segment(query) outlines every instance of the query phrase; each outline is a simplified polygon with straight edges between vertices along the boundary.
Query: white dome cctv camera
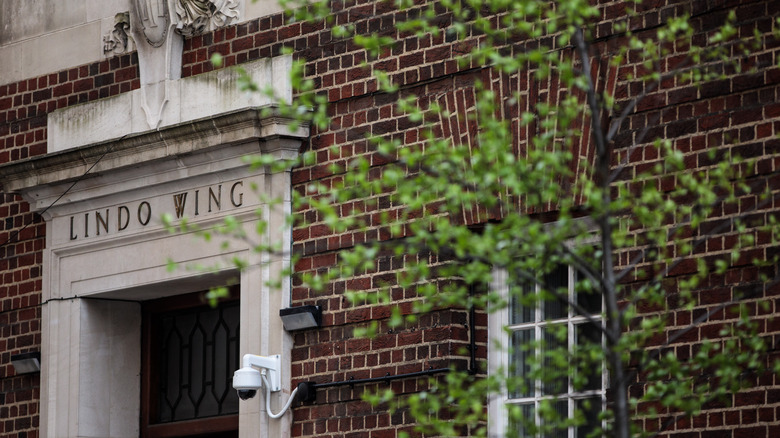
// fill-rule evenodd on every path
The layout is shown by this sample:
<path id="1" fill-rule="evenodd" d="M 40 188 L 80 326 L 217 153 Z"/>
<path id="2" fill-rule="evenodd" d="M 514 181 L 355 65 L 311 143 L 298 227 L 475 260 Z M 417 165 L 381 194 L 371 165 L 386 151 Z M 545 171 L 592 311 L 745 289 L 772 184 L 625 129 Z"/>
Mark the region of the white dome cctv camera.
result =
<path id="1" fill-rule="evenodd" d="M 233 381 L 233 386 L 237 391 L 239 398 L 245 400 L 253 398 L 262 385 L 262 377 L 260 371 L 251 367 L 242 367 L 242 368 L 234 372 Z"/>
<path id="2" fill-rule="evenodd" d="M 233 386 L 237 391 L 239 397 L 243 400 L 247 400 L 255 396 L 257 392 L 263 385 L 263 374 L 267 374 L 267 379 L 271 392 L 276 392 L 281 390 L 281 380 L 280 376 L 281 360 L 280 355 L 266 356 L 259 356 L 247 354 L 243 356 L 242 364 L 242 368 L 234 372 L 233 381 Z"/>
<path id="3" fill-rule="evenodd" d="M 245 354 L 242 360 L 242 368 L 234 372 L 233 381 L 233 386 L 237 391 L 239 397 L 243 400 L 247 400 L 255 396 L 257 392 L 261 387 L 265 386 L 265 398 L 266 412 L 269 418 L 277 419 L 282 417 L 292 404 L 298 392 L 298 388 L 294 389 L 281 411 L 275 414 L 271 411 L 270 404 L 271 393 L 281 391 L 281 359 L 280 355 L 267 356 L 258 356 L 250 354 Z"/>

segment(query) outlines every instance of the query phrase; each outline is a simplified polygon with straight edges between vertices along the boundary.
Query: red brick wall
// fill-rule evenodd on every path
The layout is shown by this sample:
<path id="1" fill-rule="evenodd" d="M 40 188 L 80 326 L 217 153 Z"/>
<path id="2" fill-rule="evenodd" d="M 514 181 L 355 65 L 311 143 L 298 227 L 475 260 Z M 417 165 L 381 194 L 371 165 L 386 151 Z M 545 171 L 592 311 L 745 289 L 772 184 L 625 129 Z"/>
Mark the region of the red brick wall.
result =
<path id="1" fill-rule="evenodd" d="M 45 226 L 38 216 L 30 213 L 28 204 L 16 200 L 11 195 L 0 195 L 0 217 L 5 221 L 4 231 L 0 232 L 0 303 L 0 368 L 0 432 L 6 433 L 34 430 L 38 425 L 39 374 L 15 375 L 10 359 L 12 354 L 40 350 L 41 337 L 40 330 L 41 309 L 40 305 L 42 248 L 43 250 Z"/>
<path id="2" fill-rule="evenodd" d="M 30 206 L 17 195 L 0 193 L 0 325 L 0 437 L 36 437 L 39 423 L 40 374 L 16 376 L 10 361 L 10 355 L 41 350 L 41 331 L 42 253 L 45 243 L 45 224 L 40 216 L 30 212 Z M 47 114 L 53 110 L 126 92 L 139 87 L 137 57 L 134 53 L 0 86 L 0 163 L 27 159 L 47 153 Z"/>
<path id="3" fill-rule="evenodd" d="M 672 138 L 691 169 L 712 164 L 705 152 L 708 148 L 730 149 L 746 158 L 758 158 L 756 179 L 777 171 L 778 95 L 777 42 L 770 37 L 772 11 L 780 10 L 779 2 L 735 2 L 718 6 L 701 3 L 656 2 L 631 22 L 634 32 L 651 29 L 673 14 L 690 9 L 694 25 L 706 31 L 724 20 L 729 9 L 735 8 L 743 37 L 758 28 L 766 39 L 764 48 L 743 59 L 744 67 L 757 66 L 761 70 L 752 74 L 731 74 L 726 80 L 707 83 L 701 89 L 669 80 L 643 100 L 616 140 L 616 164 L 623 158 L 623 152 L 649 124 L 647 138 L 634 151 L 624 176 L 628 178 L 656 164 L 660 158 L 651 140 L 658 137 Z M 328 184 L 341 178 L 328 170 L 332 164 L 344 164 L 350 157 L 373 154 L 364 136 L 380 134 L 410 143 L 419 141 L 418 127 L 393 110 L 396 97 L 376 93 L 376 83 L 359 64 L 368 56 L 349 41 L 333 39 L 329 31 L 320 26 L 297 23 L 280 27 L 281 18 L 276 16 L 239 26 L 237 31 L 216 32 L 212 37 L 229 64 L 278 53 L 282 44 L 296 48 L 296 55 L 307 60 L 307 73 L 331 101 L 329 130 L 313 131 L 309 147 L 317 153 L 316 164 L 296 169 L 293 176 L 294 187 L 302 192 L 310 181 Z M 351 329 L 387 315 L 385 307 L 347 306 L 341 292 L 345 287 L 374 288 L 404 264 L 398 259 L 356 278 L 351 285 L 336 283 L 319 295 L 295 284 L 292 297 L 296 304 L 321 304 L 326 310 L 324 330 L 296 335 L 292 374 L 303 379 L 325 381 L 374 376 L 379 354 L 379 373 L 396 373 L 437 356 L 449 359 L 457 357 L 455 348 L 438 348 L 436 356 L 425 356 L 433 351 L 426 335 L 434 326 L 418 326 L 402 333 L 388 333 L 376 341 L 349 339 Z M 554 104 L 560 90 L 550 83 L 533 83 L 533 76 L 504 78 L 466 71 L 451 58 L 472 46 L 474 41 L 447 41 L 444 33 L 437 38 L 400 38 L 401 44 L 369 65 L 388 72 L 405 93 L 414 93 L 423 102 L 439 99 L 449 110 L 463 110 L 473 83 L 478 76 L 505 97 L 512 91 L 525 91 L 533 102 L 543 98 Z M 372 411 L 356 400 L 355 390 L 329 391 L 315 406 L 295 409 L 294 436 L 338 436 L 350 430 L 355 436 L 372 436 L 368 430 L 391 431 L 399 424 L 409 423 L 409 418 L 388 419 L 389 413 Z M 746 433 L 755 432 L 764 437 L 779 420 L 773 412 L 780 407 L 771 382 L 764 377 L 755 382 L 759 389 L 735 396 L 734 402 L 740 409 L 715 408 L 690 422 L 682 422 L 670 429 L 696 435 L 721 427 L 728 437 L 737 426 Z M 299 272 L 323 271 L 335 263 L 338 250 L 378 236 L 379 230 L 335 235 L 322 225 L 315 211 L 302 211 L 307 225 L 294 229 L 295 251 L 302 256 L 295 269 Z M 391 23 L 405 18 L 405 13 L 388 10 L 385 4 L 358 2 L 335 2 L 335 24 L 353 23 L 359 31 L 377 32 L 396 36 Z M 756 281 L 759 270 L 746 264 L 736 264 L 724 278 L 714 278 L 702 290 L 701 307 L 694 312 L 679 310 L 673 331 L 730 295 L 731 290 Z M 643 73 L 642 67 L 633 59 L 618 71 L 605 69 L 606 64 L 599 64 L 600 87 L 610 87 L 618 99 L 632 99 L 645 90 L 642 82 L 627 80 Z M 207 71 L 211 49 L 205 37 L 194 39 L 186 45 L 184 72 Z M 602 54 L 614 49 L 614 41 L 604 41 L 613 34 L 613 20 L 622 14 L 622 3 L 604 3 L 603 24 L 597 26 L 597 48 Z M 357 208 L 368 215 L 393 209 L 386 196 L 378 196 L 373 203 L 358 199 L 342 208 Z M 769 314 L 777 312 L 770 291 L 752 301 L 770 301 L 770 311 L 761 317 L 761 330 L 774 337 L 777 330 Z M 705 325 L 672 347 L 687 355 L 708 329 Z M 712 238 L 702 251 L 715 254 L 727 249 L 733 234 Z M 466 342 L 464 318 L 446 321 L 454 342 Z M 761 235 L 754 255 L 768 259 L 777 250 Z M 441 135 L 469 135 L 468 129 L 442 121 Z M 757 201 L 748 195 L 734 211 L 722 211 L 721 218 L 753 206 Z M 399 293 L 393 299 L 407 310 L 415 296 L 404 296 Z M 414 350 L 413 345 L 423 345 L 422 353 L 403 355 L 401 349 Z M 672 272 L 672 278 L 683 278 L 685 262 Z M 775 268 L 765 268 L 763 273 L 775 277 Z M 592 153 L 582 143 L 581 157 Z M 486 338 L 481 320 L 480 343 Z M 629 251 L 619 259 L 628 264 Z M 776 176 L 768 182 L 778 189 Z M 775 207 L 770 203 L 758 215 Z M 527 133 L 518 132 L 518 138 L 527 138 Z M 659 427 L 648 420 L 647 428 Z M 398 382 L 393 389 L 405 391 Z M 375 165 L 383 164 L 377 155 Z"/>
<path id="4" fill-rule="evenodd" d="M 306 73 L 331 103 L 329 114 L 333 122 L 327 130 L 314 130 L 305 149 L 316 151 L 317 163 L 293 171 L 293 189 L 301 191 L 313 180 L 327 185 L 340 178 L 328 169 L 358 155 L 371 156 L 378 167 L 384 160 L 370 150 L 365 134 L 384 134 L 411 143 L 420 140 L 419 127 L 394 110 L 395 97 L 377 93 L 377 83 L 359 63 L 368 60 L 366 53 L 348 40 L 337 40 L 323 24 L 291 23 L 278 14 L 185 40 L 182 77 L 213 70 L 209 60 L 214 52 L 222 53 L 226 67 L 279 54 L 284 46 L 294 49 L 295 56 L 306 60 Z M 672 82 L 661 85 L 626 122 L 622 133 L 616 140 L 618 163 L 627 146 L 649 125 L 651 136 L 671 137 L 691 168 L 709 165 L 706 149 L 734 150 L 746 157 L 757 158 L 756 176 L 779 188 L 777 150 L 780 118 L 780 70 L 765 64 L 777 64 L 777 42 L 768 36 L 771 19 L 780 8 L 779 1 L 728 2 L 718 6 L 698 1 L 690 2 L 695 21 L 702 28 L 721 21 L 729 8 L 735 8 L 746 36 L 756 27 L 767 37 L 763 48 L 745 59 L 745 64 L 760 67 L 757 73 L 732 75 L 698 88 Z M 323 329 L 294 335 L 293 380 L 337 381 L 408 372 L 466 362 L 461 349 L 469 343 L 467 312 L 459 309 L 442 309 L 401 330 L 391 330 L 384 324 L 389 312 L 387 306 L 349 305 L 342 293 L 347 288 L 375 289 L 404 267 L 404 259 L 386 256 L 373 269 L 345 282 L 332 283 L 323 293 L 313 293 L 296 281 L 292 290 L 294 304 L 321 304 L 325 311 Z M 0 436 L 36 435 L 38 384 L 37 377 L 16 377 L 10 367 L 10 354 L 40 349 L 41 250 L 45 241 L 42 221 L 17 197 L 5 194 L 0 205 L 0 243 L 12 239 L 0 249 L 0 343 L 2 403 L 0 410 Z M 46 114 L 53 110 L 139 88 L 135 54 L 0 86 L 0 164 L 46 153 Z M 399 45 L 368 64 L 389 72 L 405 93 L 414 93 L 424 102 L 440 101 L 453 110 L 470 109 L 474 80 L 479 77 L 505 98 L 513 91 L 526 92 L 532 99 L 557 99 L 561 90 L 550 83 L 534 83 L 531 76 L 502 77 L 471 66 L 460 66 L 452 58 L 472 47 L 476 40 L 457 41 L 442 34 L 436 38 L 403 36 Z M 371 408 L 359 398 L 364 388 L 347 386 L 320 392 L 316 404 L 294 408 L 293 436 L 354 437 L 395 436 L 397 430 L 408 428 L 412 421 L 404 410 L 392 415 L 387 410 Z M 720 428 L 725 436 L 757 435 L 770 436 L 780 419 L 780 391 L 773 380 L 757 377 L 753 390 L 734 396 L 735 409 L 717 406 L 689 422 L 680 422 L 671 431 L 698 436 Z M 295 269 L 300 273 L 327 270 L 336 263 L 338 250 L 382 235 L 380 226 L 368 232 L 333 234 L 313 210 L 303 210 L 306 224 L 294 228 L 294 251 L 302 256 Z M 391 9 L 390 2 L 334 1 L 334 24 L 354 24 L 358 31 L 396 35 L 392 25 L 408 15 Z M 757 278 L 758 270 L 739 264 L 724 276 L 713 276 L 702 289 L 701 307 L 694 311 L 675 310 L 676 328 Z M 630 99 L 643 91 L 643 84 L 627 79 L 642 72 L 634 62 L 616 72 L 603 69 L 601 86 L 614 86 L 617 99 Z M 632 21 L 633 30 L 651 29 L 675 11 L 685 9 L 690 3 L 658 1 Z M 602 53 L 613 49 L 614 19 L 621 15 L 622 2 L 603 2 L 602 23 L 596 27 Z M 634 151 L 625 178 L 658 162 L 657 152 L 647 141 Z M 780 328 L 771 316 L 775 312 L 777 286 L 752 301 L 769 301 L 771 310 L 761 316 L 761 328 L 769 337 L 777 337 Z M 369 200 L 354 200 L 343 208 L 355 208 L 371 215 L 394 208 L 385 194 Z M 441 120 L 441 135 L 468 138 L 474 128 Z M 356 339 L 352 332 L 374 320 L 380 321 L 380 336 L 374 340 Z M 746 195 L 739 204 L 722 210 L 712 221 L 727 218 L 756 204 L 756 199 Z M 704 251 L 712 255 L 728 248 L 733 232 L 708 240 Z M 480 313 L 477 320 L 478 357 L 485 357 L 487 318 Z M 685 355 L 708 330 L 706 326 L 672 347 Z M 392 382 L 391 387 L 401 393 L 418 392 L 425 384 L 412 379 Z M 416 295 L 394 288 L 393 300 L 409 313 Z M 777 251 L 761 234 L 757 256 L 770 257 Z M 755 213 L 763 221 L 776 207 L 770 204 Z M 686 275 L 684 264 L 672 277 L 679 279 Z M 437 264 L 436 256 L 411 254 Z M 486 220 L 485 216 L 465 218 L 469 223 Z M 588 156 L 587 144 L 582 143 L 580 155 Z M 619 254 L 624 265 L 631 253 Z M 529 135 L 518 127 L 518 139 Z M 517 114 L 504 105 L 505 115 Z M 645 427 L 658 427 L 649 420 Z"/>
<path id="5" fill-rule="evenodd" d="M 77 104 L 117 95 L 139 87 L 137 60 L 137 55 L 133 53 L 108 59 L 103 61 L 0 86 L 0 163 L 24 159 L 46 153 L 46 117 L 49 112 Z"/>
<path id="6" fill-rule="evenodd" d="M 751 48 L 748 55 L 732 48 L 731 56 L 737 60 L 742 72 L 729 65 L 722 66 L 723 76 L 696 87 L 678 79 L 664 80 L 658 89 L 650 92 L 624 124 L 614 143 L 618 150 L 614 157 L 616 166 L 630 153 L 630 160 L 618 180 L 627 181 L 661 163 L 658 150 L 651 141 L 656 138 L 670 139 L 675 148 L 683 153 L 685 168 L 690 171 L 707 169 L 734 155 L 754 162 L 743 167 L 749 175 L 747 182 L 755 192 L 738 194 L 738 201 L 718 204 L 710 218 L 687 237 L 703 241 L 688 256 L 675 254 L 682 261 L 669 267 L 669 275 L 664 285 L 670 307 L 668 331 L 654 339 L 653 347 L 663 345 L 680 357 L 691 357 L 704 339 L 718 339 L 720 330 L 737 321 L 736 314 L 717 310 L 720 305 L 748 291 L 756 293 L 742 300 L 770 348 L 767 365 L 778 359 L 777 341 L 780 327 L 777 323 L 779 285 L 775 281 L 763 286 L 761 275 L 774 280 L 780 273 L 777 266 L 755 267 L 752 260 L 770 260 L 778 254 L 778 247 L 769 234 L 753 230 L 754 245 L 741 251 L 741 257 L 723 274 L 710 274 L 694 292 L 697 308 L 691 310 L 675 304 L 680 282 L 689 279 L 697 270 L 696 260 L 704 258 L 710 264 L 715 256 L 723 256 L 735 247 L 739 233 L 732 221 L 741 218 L 752 227 L 766 225 L 777 210 L 777 194 L 780 187 L 778 172 L 780 145 L 780 110 L 776 102 L 780 99 L 780 69 L 777 65 L 780 42 L 771 35 L 772 22 L 780 6 L 779 2 L 729 2 L 719 7 L 694 2 L 691 11 L 698 41 L 702 41 L 706 32 L 721 24 L 730 10 L 735 10 L 740 37 L 749 37 L 756 28 L 763 39 L 760 49 Z M 671 423 L 667 436 L 716 437 L 773 436 L 780 434 L 780 402 L 776 377 L 768 373 L 760 375 L 745 374 L 742 381 L 749 388 L 718 403 L 711 403 L 701 415 Z M 630 62 L 618 71 L 617 97 L 625 102 L 648 90 L 636 77 L 645 69 L 638 62 Z M 684 58 L 684 47 L 673 50 L 663 68 L 670 69 Z M 638 254 L 637 248 L 618 253 L 620 266 L 628 266 Z M 646 430 L 657 430 L 666 419 L 662 417 L 638 420 Z M 690 331 L 686 330 L 690 323 L 708 312 L 716 312 L 705 323 Z M 633 395 L 641 394 L 647 377 L 640 374 L 630 390 Z M 658 187 L 670 192 L 677 182 L 674 177 L 658 179 Z M 759 193 L 768 188 L 775 200 L 762 204 Z M 637 269 L 664 269 L 643 261 Z M 640 285 L 642 280 L 629 275 L 627 285 Z M 639 409 L 652 407 L 650 402 Z"/>
<path id="7" fill-rule="evenodd" d="M 382 134 L 417 141 L 419 125 L 398 114 L 394 108 L 396 97 L 377 93 L 377 83 L 368 70 L 359 64 L 367 59 L 365 52 L 347 40 L 334 40 L 329 29 L 320 24 L 295 23 L 283 26 L 283 15 L 275 15 L 185 41 L 183 76 L 212 70 L 209 60 L 214 51 L 219 51 L 228 65 L 279 54 L 283 46 L 295 48 L 294 56 L 305 59 L 307 75 L 314 79 L 331 104 L 329 115 L 333 122 L 329 130 L 313 131 L 307 148 L 317 152 L 316 164 L 295 169 L 292 176 L 294 189 L 303 192 L 307 183 L 314 181 L 327 185 L 340 179 L 328 168 L 334 164 L 345 164 L 347 159 L 361 155 L 372 156 L 373 163 L 380 165 L 385 161 L 369 147 L 366 134 Z M 388 306 L 351 305 L 343 294 L 345 289 L 377 290 L 405 266 L 403 258 L 388 256 L 380 259 L 374 269 L 349 280 L 335 282 L 322 292 L 312 292 L 295 279 L 292 292 L 293 305 L 318 304 L 324 308 L 323 329 L 294 335 L 292 371 L 294 381 L 313 380 L 321 383 L 408 373 L 454 365 L 469 366 L 463 352 L 469 341 L 467 312 L 463 310 L 442 310 L 418 319 L 418 323 L 391 330 L 386 323 L 391 311 Z M 362 392 L 390 387 L 399 394 L 416 392 L 428 387 L 425 379 L 405 379 L 386 384 L 337 387 L 319 391 L 316 404 L 294 408 L 293 436 L 360 437 L 391 437 L 401 430 L 411 431 L 413 420 L 404 410 L 392 414 L 385 408 L 373 408 L 361 399 Z M 443 37 L 405 42 L 408 50 L 398 49 L 372 64 L 390 71 L 399 71 L 396 79 L 408 85 L 407 92 L 433 99 L 445 90 L 453 91 L 473 83 L 474 77 L 458 78 L 452 75 L 458 70 L 457 63 L 449 58 L 461 43 L 444 41 Z M 308 224 L 296 227 L 293 232 L 294 252 L 302 256 L 295 268 L 298 273 L 324 271 L 336 265 L 338 250 L 380 236 L 380 226 L 370 232 L 334 234 L 323 224 L 314 210 L 300 211 Z M 335 23 L 354 23 L 358 29 L 394 33 L 392 20 L 406 15 L 391 10 L 387 2 L 335 3 Z M 359 210 L 368 216 L 393 209 L 386 195 L 356 201 L 342 207 Z M 396 288 L 391 291 L 393 302 L 409 314 L 416 297 L 413 293 Z M 367 327 L 371 321 L 380 321 L 379 336 L 373 339 L 354 338 L 354 329 Z M 485 357 L 486 320 L 482 314 L 479 320 L 479 355 Z M 434 264 L 439 262 L 434 255 L 420 255 Z"/>

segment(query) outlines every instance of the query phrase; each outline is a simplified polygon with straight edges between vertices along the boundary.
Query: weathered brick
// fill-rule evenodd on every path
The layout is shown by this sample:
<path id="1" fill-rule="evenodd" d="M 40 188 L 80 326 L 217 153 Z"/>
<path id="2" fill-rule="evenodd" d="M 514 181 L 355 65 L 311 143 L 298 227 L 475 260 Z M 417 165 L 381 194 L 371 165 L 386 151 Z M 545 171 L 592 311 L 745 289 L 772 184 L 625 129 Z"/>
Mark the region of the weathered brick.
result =
<path id="1" fill-rule="evenodd" d="M 329 166 L 370 151 L 365 135 L 398 135 L 413 144 L 423 138 L 418 124 L 390 110 L 399 96 L 379 93 L 369 71 L 358 67 L 366 55 L 344 41 L 334 41 L 323 23 L 286 23 L 282 13 L 186 40 L 182 73 L 184 77 L 209 70 L 208 55 L 222 49 L 228 63 L 240 63 L 278 52 L 282 44 L 290 46 L 309 64 L 306 70 L 330 100 L 339 103 L 333 126 L 312 136 L 311 148 L 324 151 L 317 166 L 296 168 L 292 175 L 294 189 L 298 190 L 314 179 L 333 179 Z M 677 86 L 676 81 L 667 81 L 637 107 L 642 118 L 628 121 L 615 138 L 614 147 L 630 147 L 647 126 L 649 130 L 642 142 L 651 142 L 655 135 L 670 138 L 686 155 L 687 168 L 716 165 L 728 156 L 724 151 L 759 160 L 758 170 L 769 176 L 780 164 L 774 157 L 780 143 L 770 139 L 780 131 L 774 119 L 780 118 L 780 104 L 776 104 L 780 68 L 769 68 L 755 74 L 736 74 L 695 87 L 667 88 Z M 137 56 L 128 55 L 9 85 L 0 86 L 0 161 L 45 153 L 45 116 L 55 108 L 139 89 Z M 337 367 L 359 367 L 364 376 L 373 367 L 388 366 L 392 370 L 407 370 L 415 364 L 403 363 L 409 356 L 422 359 L 441 351 L 448 352 L 445 341 L 466 336 L 462 331 L 441 327 L 381 335 L 373 348 L 392 350 L 381 356 L 355 339 L 339 348 L 312 335 L 296 336 L 292 368 L 295 379 L 322 372 L 322 380 L 347 378 Z M 482 76 L 457 75 L 458 67 L 450 57 L 472 50 L 476 40 L 454 41 L 444 32 L 439 38 L 409 37 L 374 63 L 373 68 L 395 73 L 399 85 L 410 87 L 424 105 L 427 94 L 448 93 L 452 83 L 467 84 Z M 294 409 L 293 436 L 392 436 L 412 421 L 405 415 L 376 414 L 375 409 L 336 401 L 343 395 L 354 396 L 350 387 L 319 396 L 318 406 Z M 750 407 L 740 412 L 719 405 L 691 422 L 679 422 L 670 436 L 732 436 L 771 436 L 772 427 L 744 427 L 749 423 L 774 421 L 774 405 L 778 396 L 773 388 L 764 392 L 750 392 L 735 396 L 735 403 Z M 348 246 L 380 235 L 375 230 L 333 237 L 314 212 L 304 212 L 310 225 L 299 225 L 293 232 L 297 272 L 329 268 L 336 263 L 338 245 Z M 391 307 L 348 309 L 336 291 L 344 291 L 347 281 L 332 286 L 331 294 L 320 298 L 297 283 L 292 292 L 294 304 L 316 299 L 328 304 L 323 331 L 331 334 L 337 328 L 345 332 L 373 320 L 384 322 Z M 366 32 L 389 31 L 394 21 L 408 16 L 406 12 L 396 14 L 390 2 L 345 2 L 334 2 L 334 19 Z M 778 2 L 753 2 L 716 8 L 702 1 L 689 4 L 699 26 L 710 29 L 732 6 L 740 17 L 771 24 L 771 20 L 761 20 Z M 748 252 L 725 276 L 712 276 L 708 290 L 700 292 L 700 304 L 714 305 L 730 297 L 733 282 L 754 281 L 758 273 L 748 268 Z M 40 248 L 13 257 L 14 266 L 29 265 L 30 282 L 3 276 L 0 288 L 12 283 L 13 290 L 40 295 L 40 268 L 37 262 L 44 234 L 25 232 L 24 238 L 39 241 Z M 686 9 L 679 5 L 658 1 L 643 3 L 640 15 L 629 23 L 637 32 L 665 21 Z M 625 4 L 603 3 L 601 21 L 594 26 L 599 38 L 609 41 L 593 52 L 610 53 L 600 49 L 616 43 L 612 19 L 624 16 Z M 628 73 L 641 74 L 643 68 L 632 63 L 615 73 L 615 97 L 625 100 L 646 90 L 641 81 L 628 81 Z M 515 90 L 537 87 L 535 97 L 553 102 L 565 91 L 555 92 L 556 84 L 528 79 L 503 79 L 502 87 Z M 402 263 L 386 261 L 382 274 L 349 280 L 352 287 L 369 288 L 393 283 L 394 271 L 403 269 Z M 651 169 L 660 156 L 650 147 L 643 153 L 632 154 L 631 164 L 619 174 L 618 180 L 631 178 L 636 170 Z M 699 253 L 728 250 L 736 241 L 711 237 Z M 695 331 L 677 341 L 677 351 L 689 355 L 699 333 Z M 737 214 L 755 205 L 755 200 L 743 199 L 720 214 Z M 473 133 L 475 127 L 454 123 L 445 128 L 448 135 Z M 696 269 L 693 258 L 673 268 L 672 275 L 686 275 Z M 674 321 L 685 326 L 698 314 L 678 308 Z M 378 212 L 393 206 L 386 196 L 373 206 L 359 206 L 359 210 Z M 470 105 L 464 95 L 457 95 L 457 102 L 447 102 L 455 112 Z M 674 190 L 675 178 L 665 178 L 658 183 L 668 191 Z M 412 301 L 414 294 L 398 290 L 392 296 Z M 700 232 L 711 231 L 718 218 L 710 218 Z M 416 87 L 415 82 L 442 79 L 429 87 Z M 702 329 L 702 336 L 713 335 L 716 323 Z M 778 323 L 767 323 L 765 330 L 780 331 Z M 749 63 L 773 57 L 767 51 Z M 36 342 L 34 338 L 13 339 L 13 343 Z M 8 427 L 24 426 L 24 421 L 11 420 Z M 412 313 L 410 301 L 402 304 L 405 313 Z M 480 214 L 469 215 L 472 222 L 484 220 Z M 377 156 L 373 165 L 386 165 L 386 161 Z M 26 99 L 37 106 L 32 111 L 23 103 Z M 708 148 L 719 150 L 713 159 L 709 157 Z M 333 419 L 333 415 L 354 415 L 358 417 Z M 442 27 L 448 24 L 449 17 L 442 16 Z M 332 146 L 338 149 L 337 154 L 326 151 Z"/>

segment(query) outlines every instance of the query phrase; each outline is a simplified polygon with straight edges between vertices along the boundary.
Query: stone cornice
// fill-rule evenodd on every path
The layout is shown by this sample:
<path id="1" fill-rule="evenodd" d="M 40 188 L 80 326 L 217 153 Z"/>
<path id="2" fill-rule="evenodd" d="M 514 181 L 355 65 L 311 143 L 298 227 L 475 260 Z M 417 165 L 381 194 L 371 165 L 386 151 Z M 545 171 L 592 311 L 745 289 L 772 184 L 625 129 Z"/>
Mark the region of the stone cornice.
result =
<path id="1" fill-rule="evenodd" d="M 301 140 L 308 136 L 308 127 L 300 127 L 293 131 L 289 128 L 291 120 L 274 115 L 263 115 L 268 112 L 261 108 L 250 108 L 166 127 L 158 130 L 128 135 L 112 140 L 20 161 L 0 165 L 0 187 L 4 193 L 26 192 L 40 186 L 70 183 L 80 178 L 86 179 L 147 164 L 176 160 L 183 156 L 202 154 L 223 150 L 227 147 L 243 143 L 257 142 L 258 146 L 255 152 L 276 154 L 280 158 L 291 158 L 297 155 Z"/>

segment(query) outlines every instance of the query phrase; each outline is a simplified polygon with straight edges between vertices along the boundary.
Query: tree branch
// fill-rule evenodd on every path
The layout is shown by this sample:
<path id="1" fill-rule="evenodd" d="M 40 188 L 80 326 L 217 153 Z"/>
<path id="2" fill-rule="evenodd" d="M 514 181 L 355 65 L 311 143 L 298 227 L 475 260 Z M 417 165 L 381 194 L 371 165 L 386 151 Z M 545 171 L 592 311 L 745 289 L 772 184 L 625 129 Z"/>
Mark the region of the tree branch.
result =
<path id="1" fill-rule="evenodd" d="M 677 76 L 683 69 L 688 67 L 692 61 L 691 57 L 686 57 L 678 63 L 672 71 L 659 76 L 659 78 L 648 86 L 646 86 L 644 91 L 630 102 L 621 112 L 617 119 L 613 120 L 610 124 L 609 130 L 606 136 L 606 141 L 611 142 L 625 119 L 634 110 L 641 100 L 659 87 L 663 80 Z"/>
<path id="2" fill-rule="evenodd" d="M 614 182 L 622 171 L 623 171 L 629 162 L 631 155 L 636 148 L 642 143 L 650 129 L 653 124 L 648 122 L 646 125 L 628 148 L 625 155 L 621 161 L 612 172 L 609 178 L 610 184 Z M 660 118 L 660 114 L 654 116 L 654 121 L 652 122 L 657 122 Z"/>

